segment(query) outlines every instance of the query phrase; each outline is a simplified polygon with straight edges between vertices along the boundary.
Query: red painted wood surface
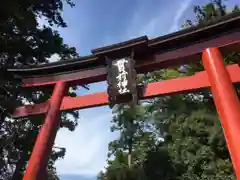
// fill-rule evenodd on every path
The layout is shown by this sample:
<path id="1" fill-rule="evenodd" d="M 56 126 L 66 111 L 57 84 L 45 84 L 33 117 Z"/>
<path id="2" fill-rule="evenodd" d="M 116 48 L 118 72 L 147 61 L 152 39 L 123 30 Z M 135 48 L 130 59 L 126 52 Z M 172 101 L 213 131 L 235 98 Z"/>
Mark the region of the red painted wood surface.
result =
<path id="1" fill-rule="evenodd" d="M 58 82 L 55 87 L 51 99 L 50 103 L 48 103 L 48 108 L 47 106 L 46 110 L 48 109 L 44 123 L 41 128 L 34 146 L 28 165 L 27 169 L 24 175 L 24 180 L 43 180 L 47 179 L 46 176 L 46 169 L 48 161 L 49 156 L 52 152 L 52 148 L 59 125 L 61 119 L 60 118 L 60 108 L 63 96 L 65 95 L 67 88 L 67 87 L 66 83 L 62 82 Z"/>
<path id="2" fill-rule="evenodd" d="M 221 122 L 232 161 L 238 180 L 240 179 L 240 103 L 238 97 L 234 88 L 232 84 L 231 79 L 229 75 L 223 62 L 223 59 L 220 52 L 217 48 L 207 48 L 203 53 L 203 64 L 206 71 L 208 75 L 211 86 L 211 89 L 215 103 Z"/>
<path id="3" fill-rule="evenodd" d="M 204 49 L 210 47 L 219 47 L 222 53 L 223 54 L 227 54 L 230 52 L 240 52 L 240 32 L 235 32 L 230 34 L 213 39 L 204 41 L 205 42 L 199 42 L 193 45 L 190 45 L 186 47 L 172 50 L 167 52 L 157 54 L 147 57 L 143 59 L 136 59 L 137 65 L 136 69 L 138 73 L 147 72 L 154 71 L 152 70 L 157 70 L 171 66 L 187 63 L 193 61 L 201 60 L 201 54 Z M 52 85 L 59 81 L 64 81 L 69 83 L 69 85 L 76 85 L 74 84 L 82 85 L 88 83 L 98 82 L 106 80 L 107 71 L 105 67 L 101 67 L 87 70 L 82 70 L 78 72 L 73 72 L 65 74 L 61 74 L 49 76 L 49 75 L 42 77 L 35 77 L 23 79 L 22 87 L 26 87 L 41 86 Z"/>
<path id="4" fill-rule="evenodd" d="M 183 77 L 169 80 L 153 83 L 148 84 L 142 97 L 139 98 L 143 99 L 150 98 L 162 95 L 165 95 L 175 93 L 183 93 L 193 91 L 204 88 L 208 88 L 210 85 L 206 72 L 199 72 L 192 76 Z M 84 96 L 72 97 L 64 97 L 61 106 L 61 110 L 80 109 L 100 106 L 108 104 L 108 96 L 106 92 L 97 93 Z M 48 104 L 49 106 L 49 101 L 40 104 L 23 106 L 16 109 L 12 116 L 16 118 L 24 116 L 42 114 L 47 112 Z M 234 65 L 228 65 L 227 69 L 231 77 L 232 83 L 240 82 L 240 67 L 236 64 Z"/>

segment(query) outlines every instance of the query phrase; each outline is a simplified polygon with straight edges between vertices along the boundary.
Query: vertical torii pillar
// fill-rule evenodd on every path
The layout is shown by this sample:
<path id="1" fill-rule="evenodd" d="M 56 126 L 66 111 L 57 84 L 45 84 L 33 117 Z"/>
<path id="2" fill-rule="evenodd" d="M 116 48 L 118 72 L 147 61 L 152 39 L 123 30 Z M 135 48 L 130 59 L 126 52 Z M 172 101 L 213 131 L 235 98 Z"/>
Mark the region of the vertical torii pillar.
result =
<path id="1" fill-rule="evenodd" d="M 45 121 L 41 128 L 34 146 L 29 162 L 28 161 L 28 166 L 23 179 L 26 180 L 43 180 L 47 179 L 46 175 L 46 168 L 48 163 L 48 159 L 52 151 L 52 147 L 54 143 L 57 131 L 59 127 L 60 121 L 60 108 L 62 101 L 63 98 L 67 90 L 67 86 L 65 82 L 57 82 L 54 89 L 53 94 L 51 98 L 46 116 Z"/>
<path id="2" fill-rule="evenodd" d="M 203 64 L 206 71 L 208 75 L 209 81 L 211 85 L 211 89 L 215 103 L 221 122 L 232 161 L 236 174 L 238 180 L 240 180 L 240 103 L 235 90 L 233 86 L 229 75 L 225 67 L 223 59 L 218 48 L 207 48 L 202 55 Z"/>

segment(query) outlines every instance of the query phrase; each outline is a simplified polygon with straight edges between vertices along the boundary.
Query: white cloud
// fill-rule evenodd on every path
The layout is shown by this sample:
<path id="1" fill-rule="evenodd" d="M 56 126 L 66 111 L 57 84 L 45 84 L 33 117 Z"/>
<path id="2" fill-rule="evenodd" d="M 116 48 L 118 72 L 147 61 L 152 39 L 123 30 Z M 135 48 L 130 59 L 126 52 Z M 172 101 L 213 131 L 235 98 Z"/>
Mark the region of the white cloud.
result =
<path id="1" fill-rule="evenodd" d="M 110 124 L 111 115 L 110 110 L 104 107 L 99 108 L 84 110 L 80 111 L 80 118 L 78 126 L 74 132 L 70 132 L 66 129 L 61 129 L 58 134 L 56 140 L 56 145 L 59 146 L 65 147 L 67 151 L 64 159 L 56 162 L 57 171 L 60 174 L 83 175 L 96 175 L 106 164 L 106 157 L 108 149 L 108 144 L 111 140 L 116 138 L 118 134 L 111 133 L 109 128 Z M 100 115 L 99 112 L 103 112 Z"/>
<path id="2" fill-rule="evenodd" d="M 186 0 L 182 1 L 182 2 L 179 8 L 176 13 L 175 17 L 173 21 L 173 23 L 169 30 L 169 33 L 174 32 L 179 30 L 179 21 L 185 12 L 191 4 L 192 2 L 192 0 Z"/>
<path id="3" fill-rule="evenodd" d="M 145 29 L 144 27 L 142 31 L 141 29 L 141 34 L 146 34 L 150 36 L 152 36 L 156 34 L 158 27 L 157 27 L 159 24 L 161 20 L 162 19 L 158 16 L 153 18 L 152 18 L 145 27 Z"/>
<path id="4" fill-rule="evenodd" d="M 143 7 L 137 10 L 136 11 L 130 23 L 129 27 L 127 27 L 126 32 L 123 34 L 124 38 L 122 39 L 128 39 L 137 37 L 145 35 L 149 36 L 149 38 L 154 38 L 154 37 L 163 35 L 179 30 L 179 22 L 184 14 L 191 4 L 193 0 L 185 0 L 181 1 L 173 0 L 172 4 L 168 3 L 164 4 L 164 8 L 159 8 L 159 10 L 157 10 L 154 6 L 153 10 L 156 13 L 149 13 L 149 9 L 143 8 Z M 162 6 L 162 4 L 159 4 L 155 6 Z"/>
<path id="5" fill-rule="evenodd" d="M 59 55 L 55 53 L 56 54 L 54 54 L 49 58 L 49 62 L 55 62 L 60 60 L 60 56 Z"/>
<path id="6" fill-rule="evenodd" d="M 162 13 L 158 13 L 157 15 L 144 19 L 145 14 L 146 14 L 145 9 L 139 9 L 134 14 L 129 26 L 124 34 L 124 38 L 122 39 L 129 39 L 134 38 L 145 35 L 152 36 L 154 36 L 159 35 L 162 21 L 162 17 L 160 14 Z"/>

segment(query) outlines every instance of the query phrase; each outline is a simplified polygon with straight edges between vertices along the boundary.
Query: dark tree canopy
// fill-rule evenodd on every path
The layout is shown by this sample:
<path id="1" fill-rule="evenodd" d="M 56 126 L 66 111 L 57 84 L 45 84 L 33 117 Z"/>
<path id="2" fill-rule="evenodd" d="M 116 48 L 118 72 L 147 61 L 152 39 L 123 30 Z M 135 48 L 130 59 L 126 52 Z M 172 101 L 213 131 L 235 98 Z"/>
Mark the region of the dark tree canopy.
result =
<path id="1" fill-rule="evenodd" d="M 74 47 L 71 47 L 64 43 L 63 39 L 57 31 L 53 30 L 53 26 L 65 28 L 67 25 L 62 16 L 63 6 L 68 5 L 74 8 L 74 3 L 70 0 L 25 0 L 21 1 L 17 0 L 6 0 L 1 2 L 0 11 L 0 158 L 0 179 L 21 179 L 38 133 L 40 126 L 43 122 L 43 116 L 15 119 L 11 119 L 11 111 L 19 105 L 24 104 L 25 101 L 33 104 L 45 101 L 51 97 L 52 88 L 35 88 L 22 90 L 20 87 L 20 78 L 13 74 L 7 73 L 5 68 L 26 66 L 44 63 L 48 63 L 49 59 L 52 55 L 57 54 L 62 60 L 78 56 Z M 54 163 L 56 160 L 63 157 L 66 149 L 61 147 L 60 149 L 54 150 L 50 159 L 48 169 L 49 179 L 58 179 L 55 172 Z M 65 127 L 72 131 L 77 124 L 78 111 L 68 112 L 62 114 L 62 120 L 61 127 Z M 49 23 L 41 27 L 38 22 L 42 19 Z M 74 91 L 70 91 L 68 95 L 75 96 Z M 73 115 L 73 119 L 68 117 Z"/>

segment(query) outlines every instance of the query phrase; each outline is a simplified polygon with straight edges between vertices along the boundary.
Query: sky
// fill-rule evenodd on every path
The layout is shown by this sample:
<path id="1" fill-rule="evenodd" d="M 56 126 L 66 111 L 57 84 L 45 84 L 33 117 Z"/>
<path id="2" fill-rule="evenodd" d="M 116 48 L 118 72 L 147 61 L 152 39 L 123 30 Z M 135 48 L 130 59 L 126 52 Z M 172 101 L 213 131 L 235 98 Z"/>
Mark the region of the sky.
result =
<path id="1" fill-rule="evenodd" d="M 179 30 L 186 19 L 191 19 L 194 15 L 193 10 L 193 6 L 197 4 L 200 5 L 206 4 L 209 0 L 75 0 L 76 7 L 72 8 L 64 6 L 63 16 L 68 26 L 67 28 L 58 29 L 66 44 L 76 47 L 78 53 L 82 56 L 90 54 L 92 49 L 97 48 L 126 40 L 144 35 L 147 35 L 149 39 L 167 34 Z M 96 176 L 99 171 L 105 169 L 108 147 L 108 143 L 112 140 L 118 138 L 118 133 L 111 133 L 110 131 L 112 112 L 106 105 L 105 107 L 91 108 L 80 111 L 80 117 L 78 121 L 79 124 L 73 133 L 63 128 L 59 130 L 55 142 L 57 146 L 62 146 L 66 148 L 66 154 L 64 159 L 56 162 L 56 168 L 61 180 L 96 180 Z M 90 91 L 80 88 L 77 92 L 78 95 L 84 95 L 98 92 L 105 91 L 107 87 L 105 82 L 95 83 L 90 85 Z M 239 2 L 239 0 L 230 0 L 226 3 L 230 6 Z"/>

